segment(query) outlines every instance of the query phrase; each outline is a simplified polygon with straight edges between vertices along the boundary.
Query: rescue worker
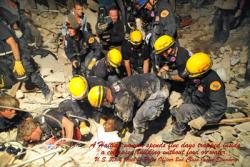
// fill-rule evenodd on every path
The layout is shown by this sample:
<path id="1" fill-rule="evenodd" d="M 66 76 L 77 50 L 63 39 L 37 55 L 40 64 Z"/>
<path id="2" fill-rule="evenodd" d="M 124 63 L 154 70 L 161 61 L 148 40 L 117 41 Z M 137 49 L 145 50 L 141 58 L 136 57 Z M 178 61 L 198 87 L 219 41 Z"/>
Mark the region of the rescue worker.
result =
<path id="1" fill-rule="evenodd" d="M 149 38 L 151 35 L 152 33 L 152 46 L 154 42 L 159 36 L 166 34 L 172 37 L 176 38 L 177 24 L 176 20 L 175 15 L 171 6 L 168 2 L 168 0 L 136 0 L 139 9 L 144 8 L 149 11 L 151 11 L 151 16 L 155 17 L 154 18 L 154 20 L 152 23 L 152 27 L 151 34 L 148 34 L 147 38 Z"/>
<path id="2" fill-rule="evenodd" d="M 91 77 L 92 76 L 95 76 L 103 79 L 106 81 L 107 81 L 112 84 L 114 82 L 118 80 L 119 80 L 120 74 L 119 66 L 120 68 L 122 61 L 122 56 L 121 52 L 117 49 L 114 48 L 114 49 L 109 50 L 105 58 L 100 59 L 102 60 L 97 61 L 90 72 Z"/>
<path id="3" fill-rule="evenodd" d="M 172 87 L 172 90 L 179 91 L 177 92 L 182 92 L 185 88 L 185 71 L 186 63 L 189 58 L 189 57 L 193 54 L 184 48 L 176 45 L 174 38 L 168 35 L 163 35 L 156 40 L 154 44 L 154 51 L 159 60 L 159 69 L 156 74 L 160 77 L 169 81 Z"/>
<path id="4" fill-rule="evenodd" d="M 183 139 L 186 133 L 188 124 L 192 129 L 199 130 L 208 123 L 217 122 L 222 118 L 226 110 L 227 106 L 227 101 L 225 93 L 225 85 L 216 72 L 211 69 L 212 65 L 212 61 L 209 55 L 201 52 L 195 54 L 188 59 L 186 66 L 186 70 L 188 74 L 189 78 L 187 86 L 183 94 L 182 98 L 184 103 L 179 105 L 175 107 L 175 110 L 171 110 L 171 114 L 176 118 L 176 122 L 175 122 L 171 132 L 165 133 L 162 136 L 163 141 L 168 142 L 172 142 Z"/>
<path id="5" fill-rule="evenodd" d="M 74 123 L 66 117 L 61 113 L 56 110 L 58 109 L 49 109 L 42 114 L 34 118 L 25 119 L 18 127 L 17 134 L 17 140 L 19 141 L 23 141 L 27 143 L 32 143 L 43 142 L 52 137 L 57 140 L 61 137 L 72 139 L 74 138 L 79 140 L 80 138 L 80 131 L 77 131 L 77 129 L 74 129 Z M 52 144 L 54 143 L 49 143 Z"/>
<path id="6" fill-rule="evenodd" d="M 119 17 L 119 12 L 117 8 L 115 7 L 111 7 L 108 12 L 108 16 L 110 16 L 104 21 L 106 22 L 101 21 L 101 23 L 98 19 L 97 23 L 96 28 L 97 33 L 100 38 L 102 46 L 104 50 L 108 50 L 111 48 L 115 47 L 117 48 L 121 47 L 122 43 L 124 39 L 125 32 L 124 27 L 125 26 L 122 22 Z"/>
<path id="7" fill-rule="evenodd" d="M 123 122 L 128 122 L 133 121 L 133 132 L 129 138 L 128 143 L 137 145 L 141 143 L 144 137 L 144 133 L 148 127 L 148 122 L 154 120 L 160 115 L 163 108 L 165 102 L 168 97 L 169 93 L 168 88 L 164 81 L 160 79 L 153 74 L 140 74 L 124 78 L 114 83 L 113 83 L 111 87 L 97 86 L 93 87 L 90 91 L 88 95 L 88 99 L 90 103 L 93 107 L 99 107 L 112 104 L 114 106 L 116 114 Z"/>
<path id="8" fill-rule="evenodd" d="M 130 37 L 128 41 L 127 40 L 123 42 L 122 47 L 122 53 L 124 61 L 125 68 L 128 76 L 131 76 L 132 74 L 133 73 L 138 74 L 144 73 L 148 73 L 150 68 L 150 48 L 143 39 L 142 34 L 139 30 L 135 30 L 130 33 Z"/>
<path id="9" fill-rule="evenodd" d="M 69 33 L 66 37 L 64 49 L 67 56 L 70 61 L 71 61 L 73 70 L 73 75 L 87 75 L 88 71 L 91 70 L 96 61 L 101 58 L 101 48 L 99 44 L 96 40 L 93 35 L 86 31 L 80 31 L 78 25 L 73 22 L 69 22 L 71 23 L 68 26 L 68 33 Z"/>
<path id="10" fill-rule="evenodd" d="M 63 36 L 66 36 L 68 33 L 68 28 L 67 24 L 71 24 L 69 23 L 74 22 L 74 24 L 78 25 L 79 29 L 82 31 L 88 31 L 87 22 L 87 17 L 85 13 L 83 11 L 83 5 L 80 1 L 77 1 L 74 3 L 74 7 L 70 13 L 67 17 L 65 23 L 63 25 L 62 32 Z"/>
<path id="11" fill-rule="evenodd" d="M 229 36 L 230 29 L 235 28 L 238 24 L 239 26 L 240 19 L 246 0 L 216 0 L 214 4 L 214 5 L 217 9 L 214 16 L 214 35 L 213 40 L 214 42 L 225 43 L 227 40 Z"/>
<path id="12" fill-rule="evenodd" d="M 11 130 L 15 128 L 20 124 L 22 120 L 26 119 L 26 118 L 31 116 L 29 113 L 21 111 L 21 110 L 16 111 L 19 107 L 19 101 L 15 98 L 7 94 L 3 93 L 1 93 L 0 96 L 0 132 L 5 132 Z"/>
<path id="13" fill-rule="evenodd" d="M 100 85 L 107 86 L 106 82 L 102 79 L 94 76 L 82 77 L 84 76 L 74 76 L 70 81 L 68 86 L 70 95 L 71 95 L 71 99 L 68 99 L 61 102 L 58 107 L 60 112 L 64 114 L 65 115 L 69 116 L 70 114 L 75 116 L 87 118 L 93 116 L 93 110 L 91 106 L 89 104 L 87 98 L 88 91 L 93 87 L 97 85 Z"/>
<path id="14" fill-rule="evenodd" d="M 53 96 L 53 91 L 51 91 L 41 76 L 36 64 L 31 56 L 24 52 L 24 50 L 20 48 L 19 41 L 15 34 L 12 30 L 8 28 L 8 26 L 1 21 L 0 22 L 0 30 L 2 33 L 0 37 L 0 63 L 5 65 L 8 66 L 9 70 L 13 71 L 13 73 L 17 80 L 23 81 L 26 79 L 32 83 L 33 83 L 39 87 L 45 97 L 45 102 L 49 104 L 52 100 Z"/>

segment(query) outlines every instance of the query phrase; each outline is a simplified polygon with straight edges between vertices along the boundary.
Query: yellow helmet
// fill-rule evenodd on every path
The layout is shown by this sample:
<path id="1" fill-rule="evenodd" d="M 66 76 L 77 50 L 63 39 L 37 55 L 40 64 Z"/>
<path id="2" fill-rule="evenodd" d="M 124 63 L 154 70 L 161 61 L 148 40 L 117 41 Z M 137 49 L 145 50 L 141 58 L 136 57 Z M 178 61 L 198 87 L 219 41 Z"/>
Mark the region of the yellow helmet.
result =
<path id="1" fill-rule="evenodd" d="M 186 70 L 190 78 L 192 78 L 200 76 L 205 73 L 209 70 L 211 69 L 212 65 L 212 61 L 209 55 L 201 52 L 198 53 L 194 54 L 188 59 L 188 60 L 186 64 Z"/>
<path id="2" fill-rule="evenodd" d="M 108 62 L 112 67 L 117 68 L 119 65 L 120 67 L 120 65 L 122 61 L 122 56 L 121 52 L 117 49 L 113 48 L 114 49 L 109 50 L 107 54 L 107 58 Z"/>
<path id="3" fill-rule="evenodd" d="M 174 40 L 171 36 L 167 35 L 163 35 L 161 36 L 155 41 L 154 46 L 154 52 L 157 54 L 159 54 L 166 50 L 174 44 Z"/>
<path id="4" fill-rule="evenodd" d="M 140 45 L 142 42 L 142 34 L 139 30 L 135 30 L 131 32 L 130 35 L 130 43 L 133 45 Z"/>
<path id="5" fill-rule="evenodd" d="M 86 97 L 88 92 L 88 85 L 87 81 L 84 77 L 80 76 L 76 76 L 72 78 L 69 83 L 69 91 L 73 98 L 77 99 L 78 100 L 82 99 Z"/>
<path id="6" fill-rule="evenodd" d="M 88 94 L 88 98 L 89 102 L 91 105 L 91 106 L 99 108 L 101 105 L 103 101 L 105 91 L 104 93 L 104 86 L 95 86 L 92 88 L 91 89 Z"/>

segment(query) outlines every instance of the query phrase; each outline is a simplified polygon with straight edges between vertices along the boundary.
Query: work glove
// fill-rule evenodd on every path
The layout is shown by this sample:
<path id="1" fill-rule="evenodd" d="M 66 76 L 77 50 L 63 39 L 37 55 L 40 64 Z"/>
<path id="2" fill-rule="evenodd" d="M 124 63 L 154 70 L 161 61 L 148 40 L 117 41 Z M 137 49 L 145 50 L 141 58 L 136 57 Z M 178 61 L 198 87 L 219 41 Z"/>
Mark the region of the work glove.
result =
<path id="1" fill-rule="evenodd" d="M 189 128 L 191 128 L 199 130 L 205 125 L 207 124 L 207 122 L 204 118 L 200 117 L 197 118 L 192 120 L 187 124 L 191 127 Z"/>
<path id="2" fill-rule="evenodd" d="M 20 60 L 16 60 L 14 66 L 13 72 L 16 73 L 17 73 L 18 76 L 22 76 L 25 75 L 25 70 L 21 61 Z"/>
<path id="3" fill-rule="evenodd" d="M 164 66 L 160 68 L 159 72 L 157 73 L 157 77 L 158 76 L 164 79 L 170 79 L 170 76 L 168 72 L 169 71 L 169 67 L 166 65 L 164 65 Z"/>
<path id="4" fill-rule="evenodd" d="M 242 12 L 242 10 L 240 9 L 238 9 L 235 14 L 234 17 L 237 18 L 241 16 Z"/>
<path id="5" fill-rule="evenodd" d="M 87 68 L 89 69 L 87 70 L 92 70 L 92 69 L 96 63 L 96 58 L 95 58 L 91 59 L 91 60 L 88 64 Z"/>
<path id="6" fill-rule="evenodd" d="M 172 77 L 168 74 L 170 73 L 165 72 L 161 72 L 157 74 L 160 78 L 165 79 L 166 79 L 166 80 L 171 78 Z"/>
<path id="7" fill-rule="evenodd" d="M 72 63 L 72 64 L 74 68 L 78 68 L 80 66 L 80 62 L 76 60 L 75 59 Z"/>
<path id="8" fill-rule="evenodd" d="M 80 123 L 80 131 L 81 135 L 84 135 L 82 136 L 89 134 L 90 133 L 90 129 L 87 125 L 85 121 L 84 121 Z"/>

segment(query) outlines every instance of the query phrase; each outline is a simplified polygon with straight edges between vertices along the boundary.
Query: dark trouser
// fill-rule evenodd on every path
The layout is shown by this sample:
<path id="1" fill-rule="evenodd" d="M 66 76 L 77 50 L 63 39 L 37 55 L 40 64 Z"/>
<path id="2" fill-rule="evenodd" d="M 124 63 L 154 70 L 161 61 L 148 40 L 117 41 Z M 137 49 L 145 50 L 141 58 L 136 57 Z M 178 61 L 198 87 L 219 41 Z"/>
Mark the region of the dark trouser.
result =
<path id="1" fill-rule="evenodd" d="M 154 93 L 145 101 L 137 111 L 135 116 L 133 119 L 133 124 L 134 130 L 129 139 L 129 143 L 132 144 L 139 144 L 143 141 L 144 135 L 145 130 L 147 130 L 149 121 L 155 120 L 155 119 L 159 117 L 164 107 L 165 102 L 169 95 L 169 91 L 167 87 L 168 86 L 165 86 Z"/>
<path id="2" fill-rule="evenodd" d="M 190 103 L 191 104 L 184 103 L 177 109 L 173 109 L 172 108 L 171 113 L 176 119 L 176 121 L 173 127 L 172 132 L 179 135 L 184 135 L 186 133 L 187 127 L 187 123 L 192 120 L 199 117 L 199 116 L 203 115 L 206 110 L 205 109 L 198 106 Z"/>
<path id="3" fill-rule="evenodd" d="M 234 19 L 234 10 L 229 10 L 217 9 L 215 13 L 214 20 L 214 26 L 215 24 L 214 33 L 214 41 L 217 42 L 222 42 L 222 43 L 226 42 L 229 36 L 230 29 L 230 25 L 231 23 Z"/>
<path id="4" fill-rule="evenodd" d="M 26 72 L 27 78 L 28 76 L 28 80 L 27 83 L 29 81 L 34 84 L 38 86 L 41 90 L 44 95 L 46 95 L 50 92 L 49 88 L 41 76 L 39 70 L 38 72 L 38 67 L 37 65 L 31 56 L 27 55 L 22 55 L 21 59 Z M 14 66 L 14 62 L 13 55 L 10 54 L 5 56 L 0 57 L 0 64 L 4 64 L 12 71 Z"/>
<path id="5" fill-rule="evenodd" d="M 0 64 L 0 89 L 10 89 L 16 82 L 17 84 L 17 81 L 12 72 L 8 67 L 8 66 L 2 63 L 1 63 L 1 59 L 0 62 L 1 66 Z"/>

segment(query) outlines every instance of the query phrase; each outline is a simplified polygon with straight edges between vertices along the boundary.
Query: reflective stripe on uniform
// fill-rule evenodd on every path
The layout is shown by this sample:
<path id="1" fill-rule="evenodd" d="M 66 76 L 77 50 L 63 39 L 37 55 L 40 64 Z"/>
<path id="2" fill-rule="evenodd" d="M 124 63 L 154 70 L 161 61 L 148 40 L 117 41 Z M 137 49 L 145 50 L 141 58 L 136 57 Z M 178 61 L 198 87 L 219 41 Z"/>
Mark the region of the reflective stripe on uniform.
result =
<path id="1" fill-rule="evenodd" d="M 6 52 L 0 53 L 0 56 L 3 56 L 13 53 L 12 51 L 10 51 Z"/>

